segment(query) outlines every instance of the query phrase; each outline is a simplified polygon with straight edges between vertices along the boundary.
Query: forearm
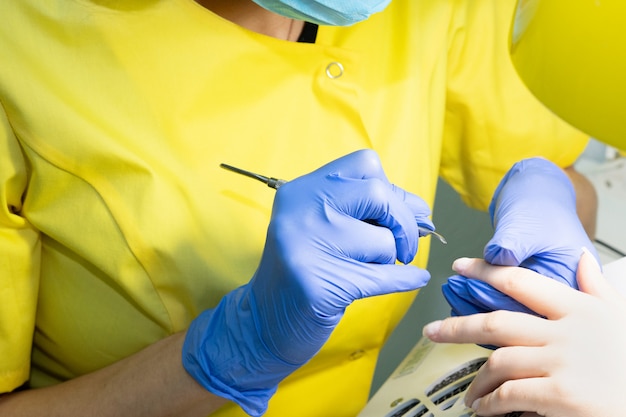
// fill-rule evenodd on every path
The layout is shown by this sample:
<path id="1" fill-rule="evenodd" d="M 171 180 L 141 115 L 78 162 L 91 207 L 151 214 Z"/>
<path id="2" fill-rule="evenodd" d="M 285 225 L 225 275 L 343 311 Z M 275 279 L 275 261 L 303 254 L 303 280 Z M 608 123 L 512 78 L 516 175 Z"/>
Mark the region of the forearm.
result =
<path id="1" fill-rule="evenodd" d="M 570 166 L 564 169 L 572 182 L 576 193 L 576 209 L 581 222 L 590 239 L 594 241 L 596 232 L 597 213 L 598 205 L 597 193 L 592 183 L 583 175 Z"/>
<path id="2" fill-rule="evenodd" d="M 49 388 L 35 389 L 0 396 L 0 415 L 10 415 L 14 417 L 57 417 L 70 417 L 74 416 L 87 417 L 129 416 L 134 417 L 157 417 L 166 416 L 189 417 L 205 417 L 226 403 L 226 400 L 209 393 L 187 374 L 182 365 L 181 354 L 185 333 L 178 333 L 155 344 L 134 355 L 98 371 Z"/>

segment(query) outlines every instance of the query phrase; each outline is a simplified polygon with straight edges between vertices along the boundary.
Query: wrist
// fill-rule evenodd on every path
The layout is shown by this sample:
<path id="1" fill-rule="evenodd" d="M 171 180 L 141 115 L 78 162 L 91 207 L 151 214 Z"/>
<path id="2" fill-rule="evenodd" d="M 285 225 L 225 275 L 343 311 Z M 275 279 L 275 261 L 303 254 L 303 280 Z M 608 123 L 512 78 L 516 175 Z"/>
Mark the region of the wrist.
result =
<path id="1" fill-rule="evenodd" d="M 294 369 L 276 358 L 267 350 L 257 331 L 253 314 L 248 303 L 248 286 L 243 286 L 226 295 L 216 308 L 204 311 L 191 323 L 184 341 L 182 352 L 183 367 L 199 384 L 212 393 L 237 403 L 247 413 L 252 416 L 258 416 L 263 414 L 280 381 Z"/>

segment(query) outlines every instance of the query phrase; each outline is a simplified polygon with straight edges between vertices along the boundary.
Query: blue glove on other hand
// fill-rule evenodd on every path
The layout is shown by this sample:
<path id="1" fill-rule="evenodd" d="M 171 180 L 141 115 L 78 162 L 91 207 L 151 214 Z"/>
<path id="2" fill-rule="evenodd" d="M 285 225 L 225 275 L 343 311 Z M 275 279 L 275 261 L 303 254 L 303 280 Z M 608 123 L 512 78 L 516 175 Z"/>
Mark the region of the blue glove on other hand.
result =
<path id="1" fill-rule="evenodd" d="M 577 289 L 576 270 L 584 246 L 598 258 L 593 245 L 582 226 L 577 215 L 575 190 L 568 177 L 559 167 L 544 159 L 533 158 L 519 162 L 512 167 L 497 187 L 489 209 L 495 233 L 484 249 L 484 259 L 493 265 L 519 266 L 527 268 Z M 528 308 L 481 281 L 467 279 L 458 275 L 450 278 L 443 288 L 444 295 L 451 306 L 453 315 L 465 315 L 502 309 L 517 311 L 531 312 Z"/>
<path id="2" fill-rule="evenodd" d="M 209 391 L 236 402 L 250 415 L 257 416 L 263 413 L 279 382 L 315 355 L 326 341 L 342 317 L 347 306 L 357 299 L 388 293 L 413 290 L 425 285 L 430 277 L 428 272 L 413 266 L 396 264 L 396 259 L 405 264 L 413 260 L 418 247 L 418 224 L 434 229 L 429 218 L 430 210 L 423 200 L 389 183 L 374 151 L 355 152 L 280 187 L 275 199 L 263 254 L 258 269 L 249 283 L 227 294 L 215 309 L 207 310 L 194 320 L 188 330 L 183 350 L 183 364 L 188 373 Z"/>

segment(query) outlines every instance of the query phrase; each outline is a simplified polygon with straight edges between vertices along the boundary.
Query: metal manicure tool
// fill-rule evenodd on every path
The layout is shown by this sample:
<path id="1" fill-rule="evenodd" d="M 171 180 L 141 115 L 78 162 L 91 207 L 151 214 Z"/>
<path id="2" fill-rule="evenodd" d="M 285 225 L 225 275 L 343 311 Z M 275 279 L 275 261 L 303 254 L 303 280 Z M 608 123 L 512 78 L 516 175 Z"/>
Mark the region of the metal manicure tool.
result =
<path id="1" fill-rule="evenodd" d="M 288 181 L 272 177 L 268 177 L 235 167 L 227 164 L 221 163 L 220 166 L 225 169 L 257 180 L 264 183 L 269 187 L 274 189 L 278 189 Z M 442 244 L 447 244 L 447 240 L 440 234 L 425 227 L 418 225 L 419 232 L 421 237 L 429 235 L 434 235 Z"/>
<path id="2" fill-rule="evenodd" d="M 268 187 L 277 189 L 288 181 L 270 177 L 268 177 L 250 172 L 227 164 L 221 163 L 220 167 L 258 180 L 268 185 Z"/>

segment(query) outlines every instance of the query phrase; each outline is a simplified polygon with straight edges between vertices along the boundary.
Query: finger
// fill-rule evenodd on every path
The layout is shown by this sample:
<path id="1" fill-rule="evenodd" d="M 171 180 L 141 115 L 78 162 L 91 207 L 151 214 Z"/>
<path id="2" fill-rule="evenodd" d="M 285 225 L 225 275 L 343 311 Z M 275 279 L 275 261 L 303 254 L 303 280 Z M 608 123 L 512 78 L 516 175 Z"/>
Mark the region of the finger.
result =
<path id="1" fill-rule="evenodd" d="M 389 264 L 395 264 L 397 257 L 396 242 L 393 234 L 389 229 L 361 221 L 345 215 L 343 219 L 330 222 L 335 225 L 331 240 L 322 242 L 327 245 L 328 251 L 334 255 L 340 254 L 347 258 L 366 263 Z M 342 214 L 334 213 L 329 213 L 329 216 L 339 216 Z"/>
<path id="2" fill-rule="evenodd" d="M 432 213 L 430 208 L 426 202 L 420 197 L 412 193 L 410 193 L 399 187 L 394 184 L 391 184 L 392 190 L 396 195 L 400 201 L 404 202 L 409 208 L 413 214 L 416 222 L 420 226 L 422 226 L 432 231 L 435 231 L 435 225 L 429 217 Z"/>
<path id="3" fill-rule="evenodd" d="M 465 278 L 458 276 L 449 277 L 447 282 L 442 285 L 442 292 L 446 300 L 452 309 L 452 314 L 456 316 L 464 316 L 477 313 L 485 312 L 487 311 L 480 310 L 469 296 L 466 286 L 458 281 Z"/>
<path id="4" fill-rule="evenodd" d="M 552 386 L 548 378 L 526 378 L 528 379 L 510 380 L 505 382 L 490 393 L 474 401 L 471 406 L 478 415 L 485 416 L 490 416 L 504 414 L 516 411 L 521 411 L 536 412 L 542 415 L 550 415 L 549 411 L 560 399 L 554 391 Z"/>
<path id="5" fill-rule="evenodd" d="M 587 249 L 583 249 L 582 255 L 578 265 L 577 278 L 581 291 L 600 298 L 611 299 L 615 297 L 615 292 L 603 275 L 599 265 L 596 259 Z"/>
<path id="6" fill-rule="evenodd" d="M 435 227 L 429 218 L 431 211 L 426 202 L 421 198 L 390 183 L 385 174 L 379 157 L 374 150 L 365 149 L 351 153 L 328 164 L 318 170 L 330 176 L 361 180 L 376 179 L 388 186 L 398 202 L 403 202 L 413 214 L 413 221 L 416 225 L 404 224 L 404 233 L 407 238 L 398 237 L 398 259 L 405 264 L 412 261 L 417 251 L 418 241 L 414 234 L 418 237 L 417 224 L 434 231 Z M 383 221 L 380 219 L 370 219 L 360 218 L 364 220 L 372 220 Z M 388 227 L 388 224 L 380 224 Z M 394 235 L 398 236 L 395 230 Z"/>
<path id="7" fill-rule="evenodd" d="M 389 264 L 385 265 L 367 264 L 362 263 L 356 265 L 350 279 L 344 279 L 342 276 L 336 283 L 345 290 L 351 288 L 349 291 L 355 299 L 400 292 L 410 291 L 421 288 L 427 284 L 430 278 L 430 273 L 426 270 L 410 265 Z"/>
<path id="8" fill-rule="evenodd" d="M 581 302 L 585 295 L 561 283 L 543 276 L 525 268 L 493 266 L 480 259 L 459 258 L 453 264 L 453 268 L 456 272 L 469 278 L 478 279 L 487 283 L 503 293 L 508 295 L 538 314 L 550 318 L 559 318 L 571 310 L 571 306 Z"/>
<path id="9" fill-rule="evenodd" d="M 469 295 L 470 299 L 474 301 L 482 310 L 486 312 L 498 310 L 519 311 L 531 314 L 535 314 L 534 312 L 511 297 L 497 290 L 489 284 L 475 279 L 466 279 L 465 284 L 467 288 L 466 290 Z"/>
<path id="10" fill-rule="evenodd" d="M 551 328 L 548 321 L 528 314 L 501 310 L 489 313 L 482 313 L 459 317 L 450 317 L 443 320 L 430 323 L 423 328 L 423 335 L 434 341 L 441 343 L 469 343 L 508 346 L 520 345 L 525 346 L 542 346 L 550 336 Z"/>
<path id="11" fill-rule="evenodd" d="M 379 284 L 374 291 L 367 292 L 366 296 L 371 296 L 388 294 L 396 292 L 403 292 L 410 291 L 424 287 L 429 281 L 431 277 L 430 273 L 425 269 L 410 265 L 374 265 L 374 268 L 385 270 L 383 275 L 381 272 L 381 279 L 376 280 Z"/>
<path id="12" fill-rule="evenodd" d="M 442 287 L 442 291 L 444 296 L 453 309 L 458 315 L 465 315 L 477 313 L 485 313 L 497 310 L 502 310 L 517 311 L 535 314 L 535 313 L 509 296 L 500 292 L 485 282 L 457 275 L 448 278 L 448 280 Z"/>
<path id="13" fill-rule="evenodd" d="M 469 406 L 478 398 L 482 397 L 494 390 L 505 382 L 511 380 L 545 377 L 549 373 L 549 369 L 558 358 L 554 358 L 550 351 L 544 348 L 521 346 L 515 346 L 497 349 L 491 354 L 486 363 L 482 366 L 466 393 L 466 402 Z"/>
<path id="14" fill-rule="evenodd" d="M 447 283 L 443 285 L 442 290 L 447 301 L 462 315 L 477 313 L 485 313 L 497 310 L 502 310 L 517 311 L 533 314 L 537 314 L 509 296 L 497 290 L 490 285 L 482 281 L 474 279 L 470 279 L 459 275 L 448 277 Z"/>
<path id="15" fill-rule="evenodd" d="M 328 187 L 338 187 L 331 193 L 336 197 L 324 203 L 329 207 L 347 216 L 357 219 L 372 222 L 380 226 L 388 228 L 394 237 L 398 260 L 404 263 L 408 263 L 412 261 L 417 251 L 419 232 L 414 215 L 409 206 L 399 199 L 390 186 L 377 179 L 361 180 L 339 177 L 329 177 Z"/>
<path id="16" fill-rule="evenodd" d="M 329 178 L 339 178 L 359 180 L 377 180 L 386 186 L 381 194 L 382 200 L 378 200 L 379 205 L 370 218 L 363 214 L 353 213 L 355 217 L 364 220 L 374 220 L 381 225 L 390 228 L 396 239 L 398 260 L 406 264 L 413 260 L 417 251 L 419 233 L 416 222 L 423 226 L 435 230 L 434 225 L 427 217 L 430 213 L 430 208 L 422 199 L 413 194 L 409 193 L 390 183 L 386 176 L 377 153 L 369 149 L 364 149 L 349 154 L 330 163 L 317 170 Z M 385 210 L 384 203 L 388 203 L 391 210 Z M 394 194 L 393 198 L 388 194 Z"/>
<path id="17" fill-rule="evenodd" d="M 388 184 L 390 184 L 384 172 L 379 156 L 375 151 L 368 149 L 362 149 L 348 154 L 329 163 L 315 171 L 325 175 L 330 175 L 354 179 L 378 179 Z"/>
<path id="18" fill-rule="evenodd" d="M 610 304 L 623 314 L 626 313 L 626 299 L 621 291 L 617 289 L 612 283 L 607 280 L 603 274 L 595 256 L 587 250 L 585 248 L 579 262 L 577 274 L 577 279 L 581 291 L 585 293 L 603 300 L 607 306 Z"/>
<path id="19" fill-rule="evenodd" d="M 493 237 L 489 240 L 485 246 L 483 255 L 486 260 L 493 265 L 514 266 L 518 266 L 526 259 L 536 252 L 535 247 L 523 245 L 523 242 L 532 242 L 532 236 L 526 236 L 526 228 L 507 227 L 501 226 L 495 233 Z"/>

